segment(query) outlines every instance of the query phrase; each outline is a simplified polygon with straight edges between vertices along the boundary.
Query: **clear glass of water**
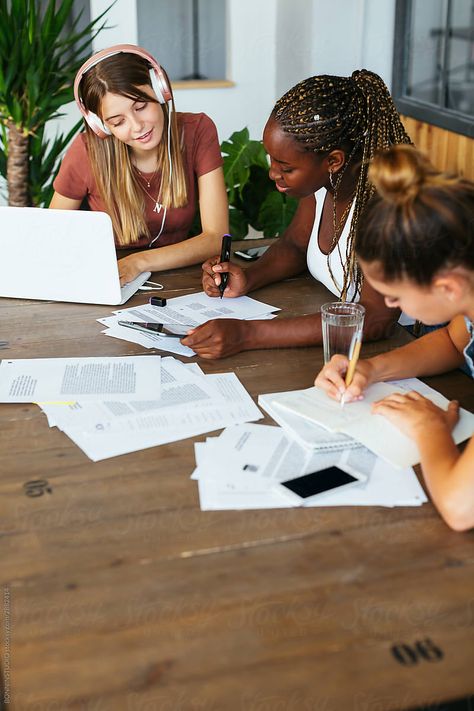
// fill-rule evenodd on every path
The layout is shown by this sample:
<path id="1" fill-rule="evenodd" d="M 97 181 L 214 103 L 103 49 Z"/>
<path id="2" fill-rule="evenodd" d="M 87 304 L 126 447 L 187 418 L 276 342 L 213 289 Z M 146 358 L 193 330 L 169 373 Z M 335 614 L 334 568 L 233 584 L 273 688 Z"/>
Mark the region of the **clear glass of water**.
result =
<path id="1" fill-rule="evenodd" d="M 348 302 L 332 302 L 324 304 L 321 308 L 324 360 L 325 364 L 336 354 L 342 354 L 349 357 L 351 352 L 351 345 L 362 338 L 362 334 L 365 312 L 365 308 L 360 304 Z"/>

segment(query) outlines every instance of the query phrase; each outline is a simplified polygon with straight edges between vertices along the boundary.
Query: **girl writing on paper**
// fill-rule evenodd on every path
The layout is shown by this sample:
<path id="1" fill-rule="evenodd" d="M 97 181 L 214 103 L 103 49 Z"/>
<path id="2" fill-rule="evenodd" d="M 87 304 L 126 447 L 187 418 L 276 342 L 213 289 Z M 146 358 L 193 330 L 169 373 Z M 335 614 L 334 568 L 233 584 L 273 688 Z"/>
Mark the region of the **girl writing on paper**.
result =
<path id="1" fill-rule="evenodd" d="M 294 218 L 285 232 L 256 264 L 245 271 L 233 263 L 220 264 L 217 255 L 204 264 L 203 288 L 209 296 L 219 296 L 220 273 L 227 271 L 230 277 L 223 296 L 235 297 L 276 281 L 297 275 L 307 269 L 339 299 L 360 300 L 366 309 L 365 338 L 384 338 L 400 315 L 388 310 L 383 300 L 368 283 L 362 283 L 362 275 L 355 259 L 354 246 L 360 214 L 374 191 L 367 178 L 368 163 L 376 151 L 398 143 L 410 143 L 386 86 L 380 77 L 368 70 L 360 70 L 347 77 L 321 75 L 304 80 L 287 92 L 276 104 L 264 129 L 263 142 L 270 159 L 270 175 L 280 192 L 300 199 Z M 246 349 L 313 345 L 322 343 L 321 317 L 318 313 L 297 318 L 268 321 L 235 321 L 222 319 L 206 323 L 193 331 L 182 341 L 203 357 L 212 358 L 226 356 Z"/>
<path id="2" fill-rule="evenodd" d="M 157 271 L 201 262 L 219 249 L 222 236 L 228 229 L 228 209 L 220 149 L 215 124 L 204 114 L 176 113 L 171 87 L 166 74 L 155 59 L 143 49 L 134 45 L 117 45 L 94 55 L 80 68 L 75 81 L 75 98 L 85 121 L 85 132 L 77 136 L 66 154 L 54 183 L 55 191 L 50 208 L 79 209 L 83 200 L 87 200 L 90 209 L 107 212 L 112 220 L 118 250 L 133 249 L 134 253 L 119 260 L 119 272 L 122 284 L 130 281 L 143 271 Z M 199 203 L 202 233 L 192 238 L 187 238 Z"/>
<path id="3" fill-rule="evenodd" d="M 344 394 L 345 403 L 360 398 L 366 387 L 373 382 L 441 373 L 462 366 L 474 378 L 474 185 L 466 181 L 446 176 L 436 171 L 423 156 L 412 148 L 399 146 L 377 156 L 372 163 L 368 176 L 377 189 L 377 197 L 370 202 L 359 224 L 356 252 L 367 282 L 382 296 L 389 308 L 401 309 L 428 324 L 449 321 L 447 326 L 391 352 L 358 362 L 351 385 L 345 389 L 344 376 L 348 365 L 346 357 L 334 356 L 317 377 L 316 384 L 337 400 Z M 448 524 L 457 531 L 474 527 L 474 437 L 461 455 L 453 442 L 451 431 L 458 419 L 459 405 L 453 400 L 445 412 L 415 391 L 405 395 L 394 394 L 375 404 L 372 411 L 386 417 L 417 443 L 423 473 L 433 501 Z"/>

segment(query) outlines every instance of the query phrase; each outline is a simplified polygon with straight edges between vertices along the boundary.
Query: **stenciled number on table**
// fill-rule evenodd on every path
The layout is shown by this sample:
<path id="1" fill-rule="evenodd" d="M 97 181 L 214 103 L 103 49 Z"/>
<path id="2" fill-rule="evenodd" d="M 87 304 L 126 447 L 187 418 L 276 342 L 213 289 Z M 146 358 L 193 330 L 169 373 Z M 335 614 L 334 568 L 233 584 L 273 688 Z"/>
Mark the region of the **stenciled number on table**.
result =
<path id="1" fill-rule="evenodd" d="M 38 479 L 34 480 L 31 480 L 23 484 L 23 488 L 26 495 L 30 497 L 39 497 L 46 493 L 52 494 L 52 488 L 47 480 L 43 479 Z"/>
<path id="2" fill-rule="evenodd" d="M 421 661 L 438 662 L 444 658 L 444 653 L 429 637 L 422 640 L 418 640 L 411 644 L 402 643 L 391 646 L 392 655 L 398 663 L 404 666 L 413 666 L 417 664 Z"/>

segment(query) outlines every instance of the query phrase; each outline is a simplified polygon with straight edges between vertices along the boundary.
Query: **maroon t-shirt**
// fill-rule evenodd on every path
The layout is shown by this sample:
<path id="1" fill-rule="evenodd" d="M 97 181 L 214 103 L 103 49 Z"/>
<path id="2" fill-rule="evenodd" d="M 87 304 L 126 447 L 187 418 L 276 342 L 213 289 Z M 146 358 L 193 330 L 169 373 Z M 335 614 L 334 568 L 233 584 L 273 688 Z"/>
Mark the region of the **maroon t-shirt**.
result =
<path id="1" fill-rule="evenodd" d="M 195 214 L 198 202 L 197 178 L 223 165 L 216 127 L 212 120 L 206 114 L 176 113 L 179 131 L 183 138 L 183 155 L 187 185 L 188 203 L 182 208 L 168 208 L 163 231 L 159 239 L 153 243 L 153 248 L 176 243 L 186 239 Z M 91 210 L 106 212 L 104 204 L 99 194 L 93 175 L 87 149 L 86 135 L 82 132 L 73 141 L 65 155 L 58 174 L 53 184 L 55 191 L 61 195 L 76 200 L 87 199 Z M 153 212 L 155 205 L 154 197 L 159 194 L 161 174 L 142 173 L 150 182 L 150 189 L 143 180 L 146 213 L 145 217 L 152 238 L 157 236 L 161 228 L 164 210 L 159 213 Z M 132 245 L 116 247 L 124 249 L 148 247 L 150 239 L 145 236 Z"/>

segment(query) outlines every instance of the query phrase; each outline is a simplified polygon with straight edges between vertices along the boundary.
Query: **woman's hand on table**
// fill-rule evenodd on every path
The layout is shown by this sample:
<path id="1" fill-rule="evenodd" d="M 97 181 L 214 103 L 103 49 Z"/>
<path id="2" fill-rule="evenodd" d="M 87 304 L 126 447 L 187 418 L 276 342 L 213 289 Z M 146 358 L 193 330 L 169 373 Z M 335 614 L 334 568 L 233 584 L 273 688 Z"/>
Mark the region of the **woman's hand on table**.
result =
<path id="1" fill-rule="evenodd" d="M 147 270 L 142 254 L 138 253 L 129 255 L 123 258 L 119 259 L 118 264 L 120 283 L 122 286 L 134 280 L 138 275 Z"/>
<path id="2" fill-rule="evenodd" d="M 331 359 L 322 369 L 317 376 L 314 383 L 315 386 L 325 391 L 328 396 L 339 401 L 344 393 L 344 403 L 363 399 L 364 390 L 374 381 L 373 368 L 369 360 L 360 360 L 357 365 L 354 374 L 351 385 L 346 388 L 345 381 L 345 377 L 349 364 L 349 359 L 343 355 L 335 355 Z"/>
<path id="3" fill-rule="evenodd" d="M 247 293 L 247 280 L 244 269 L 231 262 L 224 262 L 220 263 L 220 257 L 218 255 L 207 260 L 202 266 L 203 273 L 202 280 L 203 289 L 208 296 L 213 297 L 221 297 L 219 286 L 221 282 L 221 275 L 224 271 L 228 273 L 228 280 L 226 288 L 223 295 L 231 298 L 243 295 Z"/>
<path id="4" fill-rule="evenodd" d="M 251 327 L 251 323 L 246 321 L 235 319 L 215 319 L 207 322 L 191 330 L 181 341 L 182 344 L 191 348 L 202 358 L 215 359 L 230 356 L 245 350 L 247 336 Z"/>
<path id="5" fill-rule="evenodd" d="M 453 400 L 449 402 L 447 411 L 442 409 L 416 391 L 411 391 L 405 394 L 395 393 L 377 402 L 372 404 L 372 413 L 384 416 L 406 435 L 415 440 L 422 436 L 426 435 L 428 431 L 446 429 L 451 432 L 459 418 L 459 403 Z"/>

